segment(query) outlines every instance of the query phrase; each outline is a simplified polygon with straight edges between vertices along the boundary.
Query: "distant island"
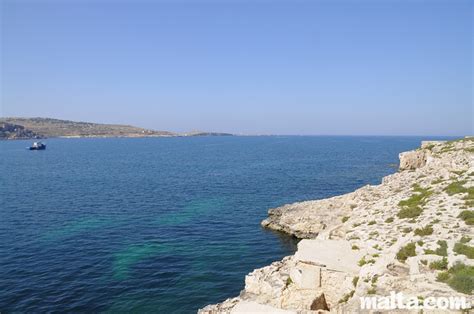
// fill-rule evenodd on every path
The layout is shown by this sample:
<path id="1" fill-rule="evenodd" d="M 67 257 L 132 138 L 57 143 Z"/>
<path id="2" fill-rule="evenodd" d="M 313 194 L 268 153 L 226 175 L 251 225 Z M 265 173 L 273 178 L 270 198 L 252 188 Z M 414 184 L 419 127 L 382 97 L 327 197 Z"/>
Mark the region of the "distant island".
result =
<path id="1" fill-rule="evenodd" d="M 226 133 L 195 131 L 186 133 L 178 133 L 167 131 L 161 131 L 142 128 L 128 125 L 110 124 L 105 124 L 64 120 L 48 118 L 26 118 L 8 117 L 6 118 L 0 118 L 0 140 L 27 139 L 50 138 L 54 137 L 69 138 L 96 137 L 165 137 L 188 136 L 232 136 L 232 134 Z"/>

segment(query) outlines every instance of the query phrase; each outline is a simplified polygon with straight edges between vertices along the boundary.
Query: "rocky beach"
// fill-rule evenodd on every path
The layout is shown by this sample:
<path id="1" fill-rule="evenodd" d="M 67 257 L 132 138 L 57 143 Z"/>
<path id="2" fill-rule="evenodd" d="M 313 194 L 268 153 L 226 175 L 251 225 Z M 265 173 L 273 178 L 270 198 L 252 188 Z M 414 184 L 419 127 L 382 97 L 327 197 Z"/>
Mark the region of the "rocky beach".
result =
<path id="1" fill-rule="evenodd" d="M 416 297 L 420 302 L 429 297 L 464 297 L 473 302 L 474 273 L 474 138 L 468 137 L 459 140 L 422 142 L 420 149 L 399 154 L 400 164 L 398 172 L 383 178 L 381 184 L 373 186 L 367 185 L 350 193 L 326 199 L 291 204 L 269 210 L 268 218 L 261 222 L 263 227 L 283 232 L 301 239 L 296 253 L 250 273 L 245 277 L 245 287 L 238 296 L 201 309 L 198 313 L 314 313 L 327 312 L 348 313 L 361 312 L 360 297 L 389 295 L 393 291 Z"/>

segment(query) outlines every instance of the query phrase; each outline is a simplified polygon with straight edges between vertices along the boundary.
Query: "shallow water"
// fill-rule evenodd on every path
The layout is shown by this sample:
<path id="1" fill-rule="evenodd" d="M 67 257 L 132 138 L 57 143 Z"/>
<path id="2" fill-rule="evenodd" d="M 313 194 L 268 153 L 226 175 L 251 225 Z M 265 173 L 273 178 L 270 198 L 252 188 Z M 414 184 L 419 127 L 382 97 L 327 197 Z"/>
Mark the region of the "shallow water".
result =
<path id="1" fill-rule="evenodd" d="M 351 191 L 366 184 L 377 184 L 383 176 L 396 171 L 389 165 L 397 162 L 399 152 L 418 147 L 421 139 L 415 137 L 214 137 L 126 139 L 48 139 L 46 151 L 26 151 L 27 141 L 0 142 L 0 311 L 81 311 L 191 313 L 209 303 L 214 303 L 238 294 L 243 287 L 245 273 L 293 253 L 296 245 L 291 238 L 261 229 L 259 224 L 269 208 L 292 202 L 327 197 Z"/>

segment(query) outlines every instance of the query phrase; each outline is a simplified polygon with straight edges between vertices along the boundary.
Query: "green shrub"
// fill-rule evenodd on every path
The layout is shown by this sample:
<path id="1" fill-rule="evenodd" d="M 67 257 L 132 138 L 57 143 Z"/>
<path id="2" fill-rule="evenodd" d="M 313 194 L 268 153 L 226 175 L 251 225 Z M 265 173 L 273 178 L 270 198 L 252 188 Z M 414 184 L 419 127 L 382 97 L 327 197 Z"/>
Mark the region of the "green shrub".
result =
<path id="1" fill-rule="evenodd" d="M 466 256 L 470 259 L 474 259 L 474 247 L 472 247 L 463 243 L 459 242 L 460 243 L 456 243 L 453 250 L 456 253 L 461 254 Z"/>
<path id="2" fill-rule="evenodd" d="M 468 266 L 462 263 L 458 263 L 452 267 L 447 271 L 438 274 L 437 279 L 439 281 L 447 283 L 450 287 L 459 292 L 467 294 L 472 294 L 474 290 L 474 266 Z"/>
<path id="3" fill-rule="evenodd" d="M 349 220 L 350 217 L 349 216 L 346 216 L 342 217 L 342 223 L 344 223 L 348 220 Z"/>
<path id="4" fill-rule="evenodd" d="M 371 264 L 375 263 L 375 260 L 374 259 L 366 260 L 365 261 L 365 257 L 363 257 L 359 260 L 358 265 L 362 267 L 363 266 L 367 264 Z"/>
<path id="5" fill-rule="evenodd" d="M 359 250 L 359 247 L 356 245 L 352 245 L 352 250 Z"/>
<path id="6" fill-rule="evenodd" d="M 416 256 L 416 244 L 412 242 L 413 243 L 410 243 L 400 249 L 396 256 L 399 261 L 401 262 L 405 262 L 408 258 L 409 257 Z"/>
<path id="7" fill-rule="evenodd" d="M 416 183 L 412 185 L 412 188 L 414 192 L 417 192 L 422 193 L 426 191 L 427 189 L 422 188 L 419 184 Z"/>
<path id="8" fill-rule="evenodd" d="M 373 285 L 375 285 L 376 281 L 377 283 L 378 278 L 377 274 L 376 276 L 375 274 L 371 279 L 372 286 Z"/>
<path id="9" fill-rule="evenodd" d="M 469 187 L 471 188 L 467 188 L 466 192 L 469 194 L 463 198 L 465 201 L 465 205 L 469 207 L 474 207 L 474 187 Z"/>
<path id="10" fill-rule="evenodd" d="M 373 220 L 369 222 L 368 221 L 368 225 L 373 225 L 377 223 L 375 222 L 377 221 Z"/>
<path id="11" fill-rule="evenodd" d="M 430 250 L 428 249 L 423 252 L 426 254 L 433 254 L 441 256 L 447 256 L 447 242 L 443 240 L 439 240 L 437 243 L 439 247 L 435 250 Z"/>
<path id="12" fill-rule="evenodd" d="M 464 210 L 459 214 L 458 218 L 460 218 L 468 225 L 474 225 L 474 210 Z"/>
<path id="13" fill-rule="evenodd" d="M 467 190 L 463 185 L 467 182 L 465 181 L 457 181 L 450 183 L 444 190 L 448 195 L 452 195 L 460 193 L 464 193 L 468 191 Z"/>
<path id="14" fill-rule="evenodd" d="M 354 287 L 356 287 L 359 280 L 359 277 L 357 276 L 353 278 L 352 282 Z"/>
<path id="15" fill-rule="evenodd" d="M 339 303 L 345 303 L 354 295 L 355 291 L 353 290 L 347 294 L 344 295 L 339 301 Z"/>
<path id="16" fill-rule="evenodd" d="M 428 189 L 421 188 L 419 185 L 414 185 L 413 190 L 414 194 L 411 195 L 408 199 L 400 201 L 398 205 L 402 208 L 397 215 L 400 218 L 414 218 L 419 216 L 423 212 L 422 206 L 425 205 L 428 199 L 433 192 Z"/>
<path id="17" fill-rule="evenodd" d="M 462 265 L 464 266 L 457 267 L 456 269 L 452 270 L 452 274 L 451 278 L 447 280 L 448 285 L 452 287 L 455 290 L 459 292 L 472 295 L 474 288 L 474 266 L 468 266 Z"/>
<path id="18" fill-rule="evenodd" d="M 467 243 L 471 241 L 471 237 L 467 236 L 462 236 L 460 240 L 460 243 Z"/>
<path id="19" fill-rule="evenodd" d="M 420 236 L 424 236 L 431 235 L 433 233 L 433 229 L 431 225 L 428 225 L 423 228 L 419 228 L 414 231 L 414 234 Z"/>
<path id="20" fill-rule="evenodd" d="M 421 207 L 417 206 L 409 206 L 411 207 L 406 207 L 400 210 L 397 214 L 398 217 L 401 218 L 409 218 L 416 217 L 420 216 L 423 211 L 423 210 Z"/>
<path id="21" fill-rule="evenodd" d="M 467 193 L 467 194 L 463 199 L 465 202 L 465 206 L 463 206 L 464 208 L 473 207 L 474 207 L 474 187 L 465 188 L 463 185 L 467 182 L 465 181 L 456 181 L 458 182 L 453 182 L 445 188 L 446 193 L 450 195 L 452 195 L 460 193 Z M 472 213 L 467 215 L 469 215 L 469 216 L 462 218 L 468 225 L 474 225 L 474 216 L 473 218 Z"/>
<path id="22" fill-rule="evenodd" d="M 474 210 L 465 210 L 461 212 L 458 216 L 458 218 L 461 218 L 462 220 L 471 219 L 469 218 L 474 218 Z"/>
<path id="23" fill-rule="evenodd" d="M 449 273 L 446 271 L 444 272 L 440 272 L 437 276 L 437 281 L 444 282 L 446 282 L 450 277 Z"/>
<path id="24" fill-rule="evenodd" d="M 386 219 L 385 222 L 386 223 L 391 223 L 395 220 L 394 219 L 393 217 L 390 217 Z"/>
<path id="25" fill-rule="evenodd" d="M 435 250 L 435 254 L 439 255 L 440 256 L 447 256 L 447 242 L 443 240 L 436 241 L 439 246 L 438 249 Z"/>
<path id="26" fill-rule="evenodd" d="M 430 269 L 441 270 L 446 270 L 448 266 L 448 261 L 446 257 L 443 257 L 443 259 L 436 261 L 433 262 L 429 264 Z"/>

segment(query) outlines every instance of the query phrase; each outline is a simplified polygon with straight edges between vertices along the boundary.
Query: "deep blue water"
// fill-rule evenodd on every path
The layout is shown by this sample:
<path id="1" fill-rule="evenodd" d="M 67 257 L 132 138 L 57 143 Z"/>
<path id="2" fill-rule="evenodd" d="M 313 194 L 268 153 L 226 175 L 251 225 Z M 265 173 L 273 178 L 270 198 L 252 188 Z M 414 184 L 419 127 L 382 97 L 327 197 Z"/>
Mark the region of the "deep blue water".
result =
<path id="1" fill-rule="evenodd" d="M 202 306 L 237 295 L 244 285 L 244 277 L 248 272 L 292 253 L 296 246 L 292 239 L 260 228 L 259 223 L 265 218 L 268 209 L 291 202 L 327 197 L 351 191 L 366 184 L 377 184 L 383 176 L 396 171 L 389 165 L 398 162 L 398 153 L 419 146 L 421 138 L 410 137 L 214 137 L 126 139 L 48 139 L 47 151 L 27 151 L 28 141 L 0 142 L 0 312 L 35 312 L 56 311 L 95 312 L 99 311 L 126 312 L 192 313 Z"/>

